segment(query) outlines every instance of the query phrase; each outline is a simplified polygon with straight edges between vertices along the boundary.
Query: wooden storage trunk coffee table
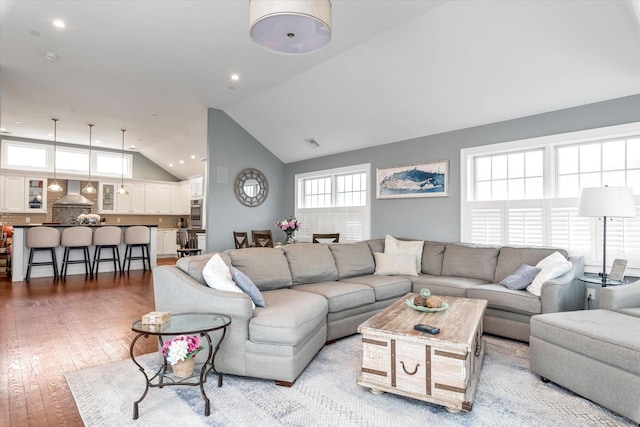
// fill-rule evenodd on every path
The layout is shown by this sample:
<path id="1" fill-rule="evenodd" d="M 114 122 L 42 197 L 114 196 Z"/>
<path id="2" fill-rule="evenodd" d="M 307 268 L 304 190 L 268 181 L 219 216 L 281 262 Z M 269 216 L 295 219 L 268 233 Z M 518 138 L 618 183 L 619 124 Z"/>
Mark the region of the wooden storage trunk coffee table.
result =
<path id="1" fill-rule="evenodd" d="M 370 388 L 372 393 L 378 394 L 384 391 L 442 405 L 449 411 L 471 411 L 484 353 L 482 321 L 487 304 L 486 300 L 441 296 L 449 306 L 446 310 L 432 313 L 419 312 L 406 305 L 405 300 L 414 298 L 417 294 L 410 293 L 359 326 L 357 331 L 362 334 L 363 355 L 361 376 L 356 384 Z M 440 328 L 439 335 L 431 335 L 413 330 L 415 324 L 426 324 Z"/>

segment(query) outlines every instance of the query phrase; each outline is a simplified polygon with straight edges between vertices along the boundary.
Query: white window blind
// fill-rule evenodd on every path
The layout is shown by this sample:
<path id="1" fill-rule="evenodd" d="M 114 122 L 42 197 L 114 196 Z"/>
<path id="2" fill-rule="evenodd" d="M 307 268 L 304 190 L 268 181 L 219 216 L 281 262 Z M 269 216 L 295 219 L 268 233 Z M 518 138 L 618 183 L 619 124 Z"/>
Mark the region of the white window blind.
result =
<path id="1" fill-rule="evenodd" d="M 340 233 L 340 242 L 351 242 L 364 240 L 370 238 L 370 207 L 368 186 L 370 165 L 366 164 L 296 175 L 296 191 L 297 197 L 295 215 L 302 225 L 296 237 L 301 241 L 311 241 L 313 233 Z"/>
<path id="2" fill-rule="evenodd" d="M 608 185 L 631 187 L 635 196 L 636 208 L 640 216 L 640 123 L 625 125 L 567 134 L 466 149 L 461 151 L 462 177 L 462 213 L 461 218 L 462 240 L 480 244 L 552 246 L 567 249 L 571 255 L 584 255 L 588 271 L 602 271 L 603 220 L 577 216 L 582 188 Z M 632 218 L 609 218 L 607 224 L 607 265 L 609 269 L 615 257 L 628 260 L 627 274 L 640 275 L 640 217 Z M 532 179 L 533 191 L 528 191 L 526 178 Z M 521 180 L 524 175 L 524 186 Z"/>

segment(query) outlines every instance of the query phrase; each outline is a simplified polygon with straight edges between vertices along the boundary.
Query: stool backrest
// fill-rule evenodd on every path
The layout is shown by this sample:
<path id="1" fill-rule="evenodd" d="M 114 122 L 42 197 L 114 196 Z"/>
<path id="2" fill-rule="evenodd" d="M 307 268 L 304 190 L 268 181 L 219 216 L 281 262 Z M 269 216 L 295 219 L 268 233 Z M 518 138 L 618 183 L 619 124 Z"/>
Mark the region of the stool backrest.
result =
<path id="1" fill-rule="evenodd" d="M 65 228 L 62 232 L 60 242 L 61 246 L 71 247 L 75 247 L 88 246 L 92 245 L 93 237 L 93 232 L 90 227 L 82 226 L 75 226 L 73 227 Z"/>
<path id="2" fill-rule="evenodd" d="M 149 227 L 143 226 L 134 226 L 127 228 L 124 232 L 124 244 L 150 244 L 150 231 Z"/>
<path id="3" fill-rule="evenodd" d="M 57 228 L 49 227 L 34 227 L 28 229 L 26 235 L 26 247 L 33 248 L 50 248 L 59 246 L 60 242 L 60 233 Z"/>
<path id="4" fill-rule="evenodd" d="M 115 226 L 104 226 L 96 228 L 93 234 L 93 245 L 119 245 L 122 241 L 122 232 L 120 228 Z"/>

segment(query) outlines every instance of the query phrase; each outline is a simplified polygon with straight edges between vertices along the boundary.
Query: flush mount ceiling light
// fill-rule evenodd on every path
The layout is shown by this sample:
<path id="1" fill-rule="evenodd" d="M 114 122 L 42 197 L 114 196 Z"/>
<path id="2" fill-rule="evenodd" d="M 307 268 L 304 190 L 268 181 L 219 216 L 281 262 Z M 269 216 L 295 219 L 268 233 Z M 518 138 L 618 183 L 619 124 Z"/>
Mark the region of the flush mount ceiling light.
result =
<path id="1" fill-rule="evenodd" d="M 257 44 L 270 51 L 277 53 L 293 55 L 311 53 L 325 46 L 331 40 L 331 2 L 327 0 L 249 0 L 250 36 Z"/>
<path id="2" fill-rule="evenodd" d="M 57 141 L 57 123 L 58 119 L 54 118 L 50 120 L 54 121 L 54 142 L 53 157 L 54 177 L 53 182 L 46 188 L 52 192 L 60 192 L 64 189 L 58 184 L 56 174 L 56 163 Z"/>
<path id="3" fill-rule="evenodd" d="M 88 179 L 88 183 L 82 191 L 82 193 L 91 194 L 93 194 L 97 192 L 95 188 L 92 186 L 91 179 L 91 172 L 92 150 L 92 130 L 93 124 L 88 124 L 89 128 L 89 167 L 88 172 L 89 170 Z"/>

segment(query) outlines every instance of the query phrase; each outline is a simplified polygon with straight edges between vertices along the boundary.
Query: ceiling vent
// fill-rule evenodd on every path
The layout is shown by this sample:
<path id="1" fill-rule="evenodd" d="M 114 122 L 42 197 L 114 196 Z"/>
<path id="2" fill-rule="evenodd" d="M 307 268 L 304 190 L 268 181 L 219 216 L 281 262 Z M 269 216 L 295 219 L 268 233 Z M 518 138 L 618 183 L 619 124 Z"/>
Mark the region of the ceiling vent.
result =
<path id="1" fill-rule="evenodd" d="M 319 148 L 320 146 L 320 145 L 315 139 L 311 138 L 306 138 L 305 141 L 312 149 Z"/>

